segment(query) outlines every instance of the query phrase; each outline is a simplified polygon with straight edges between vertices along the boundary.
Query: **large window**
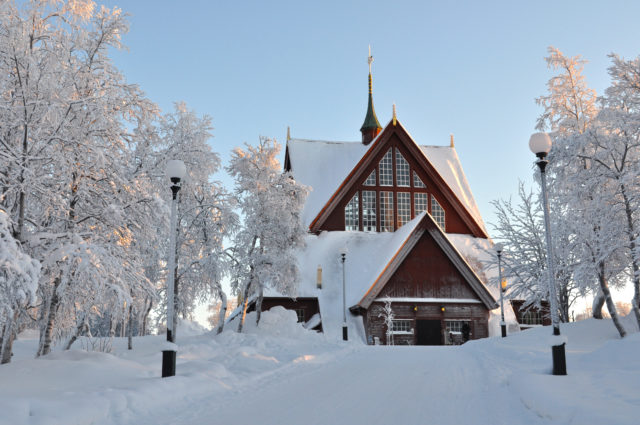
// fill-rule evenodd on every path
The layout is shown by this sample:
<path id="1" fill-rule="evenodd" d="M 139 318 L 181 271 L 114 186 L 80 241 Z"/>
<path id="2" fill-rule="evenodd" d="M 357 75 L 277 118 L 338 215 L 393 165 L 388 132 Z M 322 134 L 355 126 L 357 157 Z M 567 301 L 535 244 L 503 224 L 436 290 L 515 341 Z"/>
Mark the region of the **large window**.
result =
<path id="1" fill-rule="evenodd" d="M 376 232 L 376 191 L 370 191 L 366 190 L 362 191 L 363 225 L 363 230 L 367 231 Z"/>
<path id="2" fill-rule="evenodd" d="M 345 230 L 350 231 L 355 231 L 359 230 L 359 209 L 358 194 L 357 192 L 345 208 Z"/>
<path id="3" fill-rule="evenodd" d="M 409 164 L 401 154 L 399 150 L 396 147 L 396 182 L 397 186 L 406 187 L 410 187 L 410 171 Z"/>
<path id="4" fill-rule="evenodd" d="M 393 186 L 393 169 L 392 152 L 393 151 L 389 150 L 382 159 L 379 164 L 379 177 L 381 186 Z"/>
<path id="5" fill-rule="evenodd" d="M 376 184 L 376 172 L 375 168 L 363 184 L 366 186 L 375 186 Z"/>
<path id="6" fill-rule="evenodd" d="M 445 231 L 445 212 L 434 196 L 432 194 L 431 199 L 431 214 L 435 222 L 440 226 L 443 231 Z"/>
<path id="7" fill-rule="evenodd" d="M 387 231 L 391 232 L 394 231 L 393 208 L 393 192 L 381 191 L 380 194 L 380 231 Z"/>
<path id="8" fill-rule="evenodd" d="M 404 225 L 416 216 L 426 211 L 430 213 L 433 218 L 444 232 L 446 228 L 445 210 L 435 197 L 427 191 L 428 187 L 420 176 L 403 155 L 398 147 L 389 148 L 381 159 L 369 173 L 361 184 L 358 191 L 350 201 L 345 208 L 345 230 L 355 231 L 360 230 L 371 232 L 380 231 L 392 232 Z"/>
<path id="9" fill-rule="evenodd" d="M 427 211 L 428 207 L 428 194 L 426 193 L 415 192 L 414 195 L 414 212 L 416 216 L 420 214 L 421 212 L 426 211 Z"/>
<path id="10" fill-rule="evenodd" d="M 397 192 L 397 226 L 398 228 L 402 226 L 410 220 L 411 212 L 411 197 L 409 192 Z"/>

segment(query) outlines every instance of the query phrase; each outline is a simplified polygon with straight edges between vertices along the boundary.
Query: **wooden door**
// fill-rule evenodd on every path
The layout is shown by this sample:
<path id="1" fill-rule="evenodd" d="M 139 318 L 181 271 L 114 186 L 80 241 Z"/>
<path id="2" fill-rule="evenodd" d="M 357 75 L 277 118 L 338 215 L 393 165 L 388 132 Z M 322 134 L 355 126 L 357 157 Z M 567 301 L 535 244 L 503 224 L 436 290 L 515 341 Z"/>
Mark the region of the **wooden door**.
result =
<path id="1" fill-rule="evenodd" d="M 416 320 L 416 345 L 442 345 L 442 337 L 441 320 Z"/>

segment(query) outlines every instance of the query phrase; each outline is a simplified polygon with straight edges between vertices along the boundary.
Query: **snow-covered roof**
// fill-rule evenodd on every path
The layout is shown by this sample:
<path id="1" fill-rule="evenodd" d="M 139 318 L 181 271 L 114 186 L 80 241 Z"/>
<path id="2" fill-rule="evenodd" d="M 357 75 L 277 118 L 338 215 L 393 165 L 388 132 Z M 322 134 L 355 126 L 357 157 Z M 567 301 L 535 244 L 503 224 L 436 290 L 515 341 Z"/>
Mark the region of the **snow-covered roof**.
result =
<path id="1" fill-rule="evenodd" d="M 486 233 L 486 229 L 479 210 L 472 193 L 456 151 L 454 147 L 444 146 L 419 146 L 424 154 L 457 197 L 476 221 Z"/>
<path id="2" fill-rule="evenodd" d="M 308 228 L 312 221 L 366 152 L 370 146 L 366 146 L 359 142 L 333 142 L 316 140 L 296 139 L 290 139 L 287 143 L 287 149 L 292 170 L 291 171 L 296 181 L 310 187 L 310 191 L 303 209 L 302 215 L 303 225 Z"/>
<path id="3" fill-rule="evenodd" d="M 301 275 L 297 296 L 318 298 L 323 329 L 329 335 L 340 332 L 343 317 L 342 308 L 342 265 L 340 252 L 345 247 L 347 251 L 345 265 L 345 301 L 347 309 L 360 301 L 363 296 L 399 250 L 423 217 L 423 213 L 394 232 L 382 232 L 378 233 L 339 231 L 323 232 L 318 235 L 310 234 L 306 236 L 306 248 L 298 254 L 298 263 Z M 347 319 L 350 329 L 363 329 L 361 317 L 352 315 L 347 310 Z M 316 276 L 318 265 L 322 268 L 323 283 L 321 289 L 317 289 Z M 264 296 L 281 296 L 267 289 Z"/>
<path id="4" fill-rule="evenodd" d="M 292 173 L 296 181 L 310 187 L 310 191 L 302 213 L 303 226 L 308 227 L 365 154 L 374 144 L 364 145 L 360 142 L 334 142 L 304 139 L 290 139 L 287 143 L 287 149 Z M 486 232 L 484 224 L 454 147 L 442 146 L 419 146 L 426 157 L 480 227 Z"/>
<path id="5" fill-rule="evenodd" d="M 306 236 L 306 248 L 298 253 L 298 265 L 301 273 L 297 297 L 318 298 L 323 329 L 330 334 L 340 331 L 343 317 L 342 302 L 342 265 L 340 252 L 345 247 L 347 251 L 345 266 L 345 303 L 346 309 L 362 303 L 363 298 L 382 277 L 386 270 L 414 234 L 419 231 L 418 227 L 427 214 L 423 212 L 395 232 L 363 232 L 341 231 L 323 232 L 318 235 L 310 234 Z M 465 235 L 443 234 L 468 264 L 482 255 L 475 250 L 482 250 L 486 244 L 491 244 L 487 240 Z M 362 319 L 347 312 L 347 321 L 350 326 L 355 324 L 354 329 L 362 330 Z M 317 271 L 319 265 L 322 269 L 322 289 L 317 289 Z M 282 296 L 273 290 L 265 290 L 265 296 Z"/>

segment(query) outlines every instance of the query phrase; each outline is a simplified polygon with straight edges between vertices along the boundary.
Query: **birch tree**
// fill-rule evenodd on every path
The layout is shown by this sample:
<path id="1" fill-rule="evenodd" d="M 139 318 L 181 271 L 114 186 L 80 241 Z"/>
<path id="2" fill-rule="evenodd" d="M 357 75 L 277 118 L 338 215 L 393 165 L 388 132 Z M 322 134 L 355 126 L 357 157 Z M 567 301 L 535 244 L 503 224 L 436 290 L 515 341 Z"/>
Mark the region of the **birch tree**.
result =
<path id="1" fill-rule="evenodd" d="M 233 210 L 234 201 L 220 183 L 212 180 L 213 175 L 220 169 L 220 160 L 218 154 L 213 152 L 209 143 L 212 137 L 211 119 L 207 115 L 200 117 L 183 103 L 176 103 L 174 111 L 163 116 L 158 125 L 162 163 L 169 159 L 181 159 L 185 164 L 188 171 L 179 194 L 177 229 L 175 283 L 174 329 L 176 329 L 178 314 L 186 318 L 191 316 L 197 305 L 211 297 L 227 300 L 221 283 L 223 278 L 228 272 L 228 258 L 224 253 L 224 240 L 236 228 L 238 220 L 237 215 Z M 169 194 L 167 182 L 162 177 L 157 184 L 159 188 L 168 198 Z"/>
<path id="2" fill-rule="evenodd" d="M 517 200 L 499 200 L 492 202 L 495 209 L 497 221 L 493 226 L 496 239 L 504 243 L 503 260 L 503 277 L 509 280 L 509 297 L 526 301 L 524 307 L 530 306 L 541 307 L 542 301 L 549 300 L 548 276 L 546 272 L 547 256 L 543 215 L 536 197 L 520 181 Z M 576 260 L 568 244 L 571 228 L 566 226 L 564 213 L 554 204 L 552 208 L 552 237 L 554 248 L 554 261 L 557 266 L 555 279 L 557 290 L 560 321 L 569 322 L 569 312 L 577 297 L 584 294 L 584 289 L 579 288 L 574 279 L 573 272 Z M 494 252 L 490 252 L 488 267 L 497 267 L 497 260 Z"/>
<path id="3" fill-rule="evenodd" d="M 147 284 L 134 257 L 127 253 L 133 241 L 133 230 L 128 219 L 140 205 L 138 188 L 131 179 L 127 128 L 155 111 L 155 106 L 145 99 L 137 87 L 126 82 L 109 58 L 109 49 L 121 47 L 120 36 L 127 31 L 127 23 L 119 9 L 96 8 L 94 2 L 78 0 L 66 2 L 33 0 L 17 6 L 13 1 L 0 3 L 0 88 L 3 106 L 0 110 L 0 156 L 0 206 L 12 217 L 12 233 L 30 255 L 43 261 L 43 271 L 38 292 L 41 303 L 38 311 L 41 328 L 40 354 L 49 353 L 52 339 L 75 325 L 75 305 L 93 305 L 97 295 L 106 296 L 120 306 L 139 288 Z"/>
<path id="4" fill-rule="evenodd" d="M 13 342 L 17 333 L 17 322 L 27 307 L 35 305 L 36 301 L 36 295 L 40 272 L 40 264 L 23 251 L 19 243 L 14 237 L 10 230 L 12 226 L 9 217 L 4 211 L 0 210 L 0 363 L 8 363 L 11 359 Z"/>
<path id="5" fill-rule="evenodd" d="M 235 234 L 232 245 L 226 252 L 233 262 L 232 286 L 234 291 L 242 293 L 243 313 L 238 325 L 238 332 L 242 331 L 247 309 L 252 296 L 256 299 L 257 324 L 260 320 L 261 305 L 265 287 L 274 288 L 278 293 L 295 298 L 299 276 L 299 272 L 295 253 L 303 247 L 305 231 L 300 218 L 302 208 L 308 189 L 294 181 L 290 173 L 282 173 L 277 157 L 282 147 L 274 140 L 261 137 L 257 146 L 246 145 L 244 149 L 238 147 L 233 151 L 231 160 L 227 170 L 235 181 L 235 195 L 243 220 L 240 230 Z"/>

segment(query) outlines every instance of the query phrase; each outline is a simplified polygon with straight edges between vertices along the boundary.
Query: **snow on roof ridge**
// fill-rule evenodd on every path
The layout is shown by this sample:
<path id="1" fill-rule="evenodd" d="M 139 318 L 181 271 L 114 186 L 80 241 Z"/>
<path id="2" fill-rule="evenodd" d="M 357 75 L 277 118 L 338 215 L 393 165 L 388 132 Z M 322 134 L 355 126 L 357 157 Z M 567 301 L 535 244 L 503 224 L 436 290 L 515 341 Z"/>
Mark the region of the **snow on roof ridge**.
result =
<path id="1" fill-rule="evenodd" d="M 362 143 L 359 141 L 333 141 L 329 140 L 311 139 L 295 138 L 291 138 L 288 142 L 288 143 L 293 142 L 317 142 L 321 143 L 338 144 L 343 144 Z"/>
<path id="2" fill-rule="evenodd" d="M 384 132 L 384 129 L 370 144 L 364 145 L 360 142 L 331 141 L 308 139 L 290 139 L 287 143 L 293 176 L 298 181 L 312 188 L 305 203 L 302 216 L 304 226 L 308 228 L 326 204 L 340 187 L 344 180 Z M 402 128 L 421 151 L 427 160 L 441 177 L 483 232 L 487 234 L 485 225 L 456 151 L 455 147 L 444 145 L 419 145 L 399 120 L 396 125 Z M 385 128 L 393 125 L 390 121 Z M 322 167 L 317 166 L 322 163 Z"/>
<path id="3" fill-rule="evenodd" d="M 424 155 L 434 167 L 468 212 L 484 232 L 488 234 L 485 225 L 465 174 L 455 147 L 447 146 L 439 146 L 419 145 Z M 450 158 L 441 157 L 433 153 L 432 149 L 443 149 L 441 148 L 450 149 Z"/>

